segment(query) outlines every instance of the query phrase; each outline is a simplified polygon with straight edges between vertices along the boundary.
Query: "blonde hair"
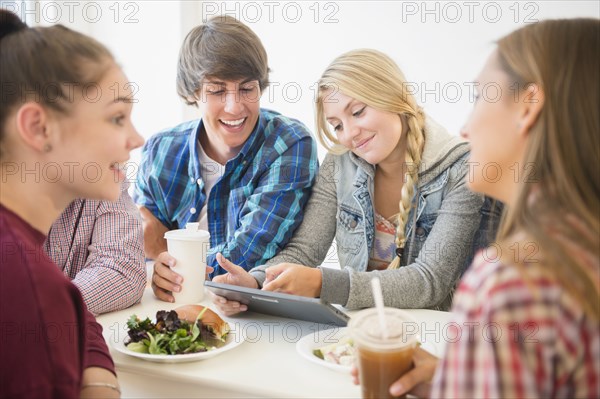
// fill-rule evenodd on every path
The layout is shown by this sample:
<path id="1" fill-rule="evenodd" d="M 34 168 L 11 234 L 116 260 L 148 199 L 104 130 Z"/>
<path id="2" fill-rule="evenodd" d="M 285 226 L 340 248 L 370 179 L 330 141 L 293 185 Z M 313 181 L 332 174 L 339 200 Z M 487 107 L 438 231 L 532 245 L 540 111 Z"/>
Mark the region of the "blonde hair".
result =
<path id="1" fill-rule="evenodd" d="M 599 304 L 598 270 L 590 270 L 590 266 L 578 261 L 565 245 L 565 240 L 575 243 L 582 254 L 588 254 L 598 260 L 600 256 L 598 238 L 600 234 L 600 117 L 598 111 L 600 107 L 600 92 L 598 39 L 600 35 L 600 19 L 573 19 L 569 20 L 549 20 L 527 26 L 508 35 L 498 42 L 499 65 L 510 77 L 511 82 L 523 90 L 530 84 L 537 84 L 544 93 L 544 103 L 539 117 L 529 133 L 530 138 L 523 165 L 534 165 L 534 172 L 520 181 L 519 194 L 515 204 L 507 210 L 498 235 L 498 241 L 503 253 L 502 259 L 508 263 L 516 263 L 524 273 L 527 259 L 507 259 L 511 246 L 525 244 L 530 240 L 536 244 L 543 264 L 543 272 L 551 275 L 582 305 L 586 313 L 598 319 L 600 315 Z"/>
<path id="2" fill-rule="evenodd" d="M 325 70 L 318 83 L 319 91 L 316 101 L 316 118 L 317 136 L 320 142 L 332 153 L 341 154 L 347 151 L 339 142 L 330 129 L 324 113 L 323 105 L 330 90 L 337 90 L 375 109 L 397 114 L 402 120 L 406 133 L 402 139 L 406 140 L 405 164 L 406 170 L 399 206 L 396 248 L 403 249 L 406 241 L 405 230 L 418 181 L 418 172 L 425 141 L 424 131 L 425 115 L 410 92 L 404 75 L 395 62 L 388 56 L 378 51 L 369 49 L 360 49 L 345 53 L 335 59 Z M 388 268 L 398 268 L 400 264 L 400 256 L 397 256 Z"/>

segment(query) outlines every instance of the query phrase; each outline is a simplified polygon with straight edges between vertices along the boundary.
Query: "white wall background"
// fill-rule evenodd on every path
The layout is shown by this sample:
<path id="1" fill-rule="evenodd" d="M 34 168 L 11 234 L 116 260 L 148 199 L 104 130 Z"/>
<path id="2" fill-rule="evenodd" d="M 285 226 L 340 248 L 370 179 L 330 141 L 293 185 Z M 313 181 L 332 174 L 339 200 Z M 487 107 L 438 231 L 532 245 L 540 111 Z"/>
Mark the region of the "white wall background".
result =
<path id="1" fill-rule="evenodd" d="M 367 47 L 384 51 L 397 62 L 414 88 L 417 99 L 427 112 L 454 133 L 458 133 L 471 108 L 471 84 L 497 39 L 524 24 L 550 18 L 600 17 L 600 1 L 555 0 L 551 1 L 232 1 L 167 1 L 163 0 L 119 1 L 8 1 L 0 0 L 0 7 L 13 10 L 31 25 L 49 25 L 60 23 L 95 37 L 109 47 L 123 67 L 130 81 L 137 85 L 137 103 L 134 108 L 133 121 L 140 133 L 147 138 L 159 130 L 199 116 L 194 108 L 185 105 L 176 94 L 175 85 L 177 59 L 180 45 L 186 33 L 205 19 L 218 14 L 229 14 L 249 25 L 263 41 L 269 55 L 272 85 L 262 98 L 262 105 L 299 119 L 313 130 L 313 103 L 315 83 L 326 66 L 338 55 L 351 49 Z M 141 151 L 135 150 L 127 177 L 134 180 Z M 338 267 L 335 247 L 331 248 L 324 266 Z M 325 150 L 320 147 L 319 157 L 324 158 Z"/>
<path id="2" fill-rule="evenodd" d="M 384 51 L 399 63 L 409 81 L 414 84 L 417 98 L 426 111 L 456 135 L 471 108 L 470 85 L 498 38 L 524 24 L 543 19 L 587 16 L 600 18 L 600 1 L 273 1 L 108 1 L 0 1 L 0 6 L 15 11 L 31 25 L 50 25 L 59 22 L 93 36 L 110 48 L 124 68 L 129 78 L 139 89 L 136 95 L 139 101 L 134 108 L 134 123 L 142 135 L 148 137 L 159 130 L 197 116 L 194 108 L 185 106 L 175 93 L 176 64 L 179 48 L 185 34 L 194 26 L 211 16 L 221 14 L 233 15 L 250 26 L 261 38 L 270 58 L 272 87 L 263 95 L 262 105 L 300 119 L 313 130 L 313 108 L 314 84 L 327 64 L 338 55 L 353 48 L 370 47 Z M 139 159 L 139 151 L 132 155 L 134 161 Z M 325 155 L 321 147 L 320 158 Z"/>

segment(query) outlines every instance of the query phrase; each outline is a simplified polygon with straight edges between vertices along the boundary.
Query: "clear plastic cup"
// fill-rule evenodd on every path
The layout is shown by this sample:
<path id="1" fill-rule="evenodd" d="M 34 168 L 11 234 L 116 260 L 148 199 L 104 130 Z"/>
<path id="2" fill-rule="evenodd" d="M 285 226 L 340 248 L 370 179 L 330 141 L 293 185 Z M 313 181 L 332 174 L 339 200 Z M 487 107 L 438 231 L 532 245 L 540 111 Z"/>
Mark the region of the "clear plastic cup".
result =
<path id="1" fill-rule="evenodd" d="M 419 342 L 418 325 L 415 320 L 402 310 L 385 307 L 384 312 L 387 327 L 388 337 L 384 338 L 380 325 L 376 308 L 363 310 L 353 315 L 349 323 L 350 333 L 354 343 L 360 382 L 362 390 L 362 397 L 366 399 L 377 398 L 394 398 L 389 394 L 389 389 L 392 384 L 413 367 L 412 360 L 413 353 Z"/>
<path id="2" fill-rule="evenodd" d="M 210 244 L 210 234 L 206 231 L 197 229 L 197 223 L 188 223 L 185 229 L 172 230 L 165 233 L 164 237 L 167 241 L 167 249 L 170 255 L 176 259 L 176 264 L 172 269 L 183 277 L 182 288 L 180 292 L 173 292 L 176 303 L 183 304 L 191 304 L 201 302 L 204 297 L 204 285 L 206 269 L 206 258 Z"/>

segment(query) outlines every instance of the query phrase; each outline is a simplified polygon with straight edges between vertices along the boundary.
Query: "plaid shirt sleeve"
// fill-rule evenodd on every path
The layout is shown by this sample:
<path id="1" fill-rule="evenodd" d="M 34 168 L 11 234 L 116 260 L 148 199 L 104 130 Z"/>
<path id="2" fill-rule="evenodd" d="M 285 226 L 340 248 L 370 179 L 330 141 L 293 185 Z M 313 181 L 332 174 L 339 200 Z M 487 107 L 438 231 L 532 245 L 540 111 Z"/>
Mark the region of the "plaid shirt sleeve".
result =
<path id="1" fill-rule="evenodd" d="M 141 218 L 137 208 L 128 194 L 124 184 L 121 196 L 117 202 L 78 200 L 68 208 L 53 225 L 44 247 L 47 253 L 79 289 L 89 310 L 96 315 L 126 308 L 140 301 L 146 284 L 146 272 L 143 251 L 143 242 Z"/>
<path id="2" fill-rule="evenodd" d="M 162 197 L 163 191 L 160 185 L 160 179 L 151 175 L 151 171 L 155 168 L 162 171 L 165 157 L 168 156 L 168 151 L 162 150 L 159 145 L 160 141 L 151 139 L 146 142 L 142 149 L 141 158 L 137 175 L 135 182 L 133 198 L 137 204 L 146 208 L 165 226 L 169 228 L 175 228 L 169 217 L 165 199 Z M 170 149 L 169 145 L 162 147 Z M 175 180 L 175 174 L 172 179 Z"/>
<path id="3" fill-rule="evenodd" d="M 466 275 L 458 290 L 453 307 L 457 320 L 448 326 L 446 337 L 448 341 L 445 354 L 436 373 L 431 397 L 450 398 L 595 397 L 600 396 L 600 333 L 598 322 L 589 319 L 578 304 L 566 294 L 557 282 L 539 272 L 538 266 L 532 270 L 527 266 L 527 282 L 523 277 L 523 272 L 513 265 L 487 261 L 483 251 Z"/>
<path id="4" fill-rule="evenodd" d="M 216 253 L 221 252 L 235 263 L 248 270 L 258 265 L 264 264 L 285 246 L 302 220 L 302 212 L 310 194 L 310 189 L 314 181 L 318 167 L 315 141 L 310 134 L 305 134 L 299 139 L 292 142 L 279 136 L 274 142 L 265 142 L 264 147 L 276 148 L 271 159 L 266 159 L 259 153 L 250 167 L 259 170 L 268 164 L 268 168 L 261 174 L 257 185 L 249 196 L 245 191 L 247 187 L 239 187 L 231 192 L 229 201 L 235 203 L 237 197 L 244 202 L 239 214 L 238 227 L 228 241 L 211 250 L 207 258 L 207 263 L 217 268 L 213 274 L 218 274 L 220 268 L 216 260 Z"/>
<path id="5" fill-rule="evenodd" d="M 186 223 L 196 221 L 194 214 L 189 211 L 193 208 L 199 211 L 206 202 L 206 196 L 199 188 L 197 181 L 200 177 L 199 160 L 195 158 L 195 145 L 199 121 L 191 121 L 158 133 L 146 141 L 142 149 L 142 155 L 135 183 L 133 198 L 136 203 L 147 208 L 167 229 L 176 229 L 184 227 Z"/>

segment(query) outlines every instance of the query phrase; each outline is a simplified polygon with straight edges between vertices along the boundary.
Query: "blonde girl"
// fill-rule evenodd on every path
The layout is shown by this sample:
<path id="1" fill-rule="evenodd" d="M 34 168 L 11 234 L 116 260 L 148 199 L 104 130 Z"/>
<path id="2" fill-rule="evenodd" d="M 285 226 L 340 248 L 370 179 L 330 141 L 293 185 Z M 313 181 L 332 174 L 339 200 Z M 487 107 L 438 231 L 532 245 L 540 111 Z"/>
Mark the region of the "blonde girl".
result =
<path id="1" fill-rule="evenodd" d="M 411 94 L 404 75 L 392 59 L 381 52 L 366 49 L 348 52 L 335 59 L 319 79 L 319 94 L 316 105 L 317 134 L 322 143 L 330 151 L 323 163 L 301 226 L 285 249 L 264 266 L 251 270 L 251 277 L 224 261 L 225 268 L 231 273 L 214 280 L 315 297 L 352 308 L 373 307 L 369 281 L 374 274 L 381 278 L 386 305 L 395 307 L 449 309 L 454 285 L 471 259 L 476 248 L 485 246 L 493 235 L 495 217 L 483 196 L 470 191 L 466 184 L 469 168 L 466 163 L 469 149 L 467 143 L 448 132 L 424 113 Z M 321 266 L 335 237 L 341 269 Z M 246 308 L 242 305 L 215 298 L 223 311 L 230 314 Z"/>

